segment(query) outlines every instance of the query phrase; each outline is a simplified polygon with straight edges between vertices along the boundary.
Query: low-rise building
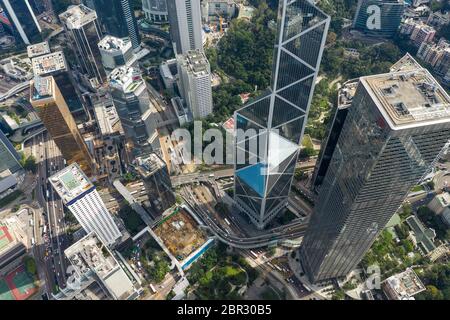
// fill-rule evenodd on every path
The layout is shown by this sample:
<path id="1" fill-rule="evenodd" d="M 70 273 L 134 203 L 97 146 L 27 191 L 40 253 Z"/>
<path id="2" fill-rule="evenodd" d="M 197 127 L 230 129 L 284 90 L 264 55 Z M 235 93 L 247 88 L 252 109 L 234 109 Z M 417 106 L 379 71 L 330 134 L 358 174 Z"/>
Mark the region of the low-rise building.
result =
<path id="1" fill-rule="evenodd" d="M 65 250 L 64 252 L 73 267 L 78 279 L 94 277 L 105 287 L 113 299 L 118 300 L 128 300 L 135 299 L 139 293 L 139 288 L 136 288 L 129 276 L 130 272 L 126 272 L 115 257 L 113 252 L 108 249 L 97 236 L 95 232 L 92 232 Z"/>
<path id="2" fill-rule="evenodd" d="M 42 55 L 51 53 L 49 45 L 47 41 L 43 42 L 42 42 L 34 44 L 27 46 L 27 50 L 28 58 L 31 58 L 29 59 Z"/>
<path id="3" fill-rule="evenodd" d="M 428 205 L 428 208 L 433 211 L 437 214 L 442 214 L 450 205 L 450 194 L 446 192 L 436 196 Z"/>
<path id="4" fill-rule="evenodd" d="M 161 64 L 159 68 L 160 74 L 164 84 L 165 88 L 169 90 L 174 90 L 174 84 L 176 83 L 177 67 L 177 60 L 175 59 L 172 59 L 165 61 Z"/>
<path id="5" fill-rule="evenodd" d="M 208 22 L 211 20 L 219 20 L 219 17 L 226 18 L 230 19 L 236 15 L 237 11 L 237 3 L 233 0 L 204 0 L 201 4 L 202 19 L 204 22 Z"/>
<path id="6" fill-rule="evenodd" d="M 413 269 L 408 268 L 403 272 L 399 274 L 394 275 L 386 279 L 382 284 L 382 288 L 388 299 L 393 300 L 415 300 L 413 296 L 427 289 L 424 285 Z"/>
<path id="7" fill-rule="evenodd" d="M 412 231 L 410 237 L 414 244 L 419 250 L 424 255 L 428 254 L 436 248 L 434 241 L 436 234 L 435 230 L 430 228 L 426 228 L 419 220 L 416 216 L 412 215 L 407 218 L 406 221 L 408 225 Z"/>

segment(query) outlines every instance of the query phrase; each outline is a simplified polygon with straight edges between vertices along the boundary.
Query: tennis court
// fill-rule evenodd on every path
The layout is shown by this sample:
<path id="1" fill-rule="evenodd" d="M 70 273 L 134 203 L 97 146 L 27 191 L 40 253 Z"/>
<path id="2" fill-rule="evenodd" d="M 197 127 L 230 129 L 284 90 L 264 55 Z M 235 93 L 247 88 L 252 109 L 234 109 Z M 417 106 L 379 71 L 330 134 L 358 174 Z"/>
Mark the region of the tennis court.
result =
<path id="1" fill-rule="evenodd" d="M 15 300 L 15 299 L 12 293 L 5 280 L 4 279 L 0 279 L 0 300 Z"/>
<path id="2" fill-rule="evenodd" d="M 10 273 L 5 277 L 7 285 L 11 290 L 13 295 L 16 300 L 24 300 L 28 298 L 34 294 L 38 290 L 34 283 L 33 277 L 27 273 L 23 265 L 22 265 Z"/>

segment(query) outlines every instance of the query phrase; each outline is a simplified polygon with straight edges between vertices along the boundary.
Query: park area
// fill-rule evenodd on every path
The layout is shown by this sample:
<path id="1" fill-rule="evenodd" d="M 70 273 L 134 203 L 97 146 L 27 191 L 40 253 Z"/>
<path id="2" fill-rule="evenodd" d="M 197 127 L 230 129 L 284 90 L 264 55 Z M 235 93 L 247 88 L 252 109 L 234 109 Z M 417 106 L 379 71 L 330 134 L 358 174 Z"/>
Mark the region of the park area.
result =
<path id="1" fill-rule="evenodd" d="M 201 230 L 195 220 L 190 215 L 190 214 L 181 208 L 177 208 L 155 228 L 154 232 L 160 238 L 171 253 L 173 255 L 180 261 L 186 259 L 189 255 L 200 247 L 206 242 L 207 238 L 206 234 Z"/>
<path id="2" fill-rule="evenodd" d="M 24 265 L 22 265 L 17 268 L 2 278 L 0 278 L 0 300 L 25 300 L 35 294 L 39 290 L 35 284 L 35 276 L 33 275 L 26 269 Z"/>

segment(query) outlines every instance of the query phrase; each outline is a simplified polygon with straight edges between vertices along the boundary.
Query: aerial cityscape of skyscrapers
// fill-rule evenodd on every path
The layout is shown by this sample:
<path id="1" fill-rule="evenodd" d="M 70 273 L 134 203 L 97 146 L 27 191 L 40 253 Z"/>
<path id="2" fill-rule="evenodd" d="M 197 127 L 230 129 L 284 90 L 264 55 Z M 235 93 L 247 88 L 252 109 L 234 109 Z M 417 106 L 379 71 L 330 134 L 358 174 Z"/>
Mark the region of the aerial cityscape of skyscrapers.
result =
<path id="1" fill-rule="evenodd" d="M 444 1 L 369 0 L 345 1 L 281 0 L 277 1 L 205 0 L 0 0 L 0 300 L 242 300 L 433 300 L 450 299 L 448 282 L 450 243 L 450 5 Z M 192 314 L 187 302 L 181 314 Z"/>

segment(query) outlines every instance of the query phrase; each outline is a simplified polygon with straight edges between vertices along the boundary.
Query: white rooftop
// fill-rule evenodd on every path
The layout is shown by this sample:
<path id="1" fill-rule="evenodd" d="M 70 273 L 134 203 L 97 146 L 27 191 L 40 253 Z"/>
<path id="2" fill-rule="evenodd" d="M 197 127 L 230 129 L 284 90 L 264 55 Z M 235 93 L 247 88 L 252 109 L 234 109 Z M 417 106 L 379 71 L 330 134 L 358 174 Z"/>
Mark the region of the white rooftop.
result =
<path id="1" fill-rule="evenodd" d="M 39 43 L 30 45 L 27 48 L 27 53 L 29 58 L 31 58 L 42 55 L 50 53 L 50 50 L 49 45 L 47 41 Z"/>
<path id="2" fill-rule="evenodd" d="M 209 74 L 210 70 L 209 69 L 209 62 L 206 57 L 203 51 L 199 50 L 189 50 L 186 54 L 178 56 L 178 60 L 187 68 L 188 72 L 190 72 L 196 76 L 201 76 Z"/>
<path id="3" fill-rule="evenodd" d="M 51 73 L 62 70 L 66 72 L 66 63 L 64 55 L 62 51 L 52 53 L 33 58 L 32 60 L 32 64 L 34 75 L 37 76 Z"/>
<path id="4" fill-rule="evenodd" d="M 110 85 L 119 89 L 127 93 L 133 92 L 140 87 L 141 84 L 144 84 L 144 81 L 139 70 L 135 68 L 127 66 L 122 66 L 113 70 L 109 76 Z"/>
<path id="5" fill-rule="evenodd" d="M 93 185 L 91 182 L 80 168 L 78 164 L 74 163 L 58 172 L 49 178 L 49 180 L 55 190 L 61 198 L 65 204 L 69 202 L 93 187 Z"/>
<path id="6" fill-rule="evenodd" d="M 86 274 L 92 271 L 97 275 L 115 299 L 126 299 L 134 293 L 134 288 L 133 284 L 111 252 L 100 240 L 94 232 L 92 232 L 65 250 L 64 253 L 79 274 Z"/>
<path id="7" fill-rule="evenodd" d="M 110 52 L 124 52 L 130 49 L 132 46 L 131 42 L 129 38 L 118 38 L 113 36 L 107 35 L 98 43 L 98 47 L 102 50 Z"/>
<path id="8" fill-rule="evenodd" d="M 79 5 L 70 6 L 66 11 L 59 15 L 60 19 L 64 22 L 68 29 L 78 29 L 91 22 L 97 19 L 97 15 L 95 11 L 81 4 Z"/>

